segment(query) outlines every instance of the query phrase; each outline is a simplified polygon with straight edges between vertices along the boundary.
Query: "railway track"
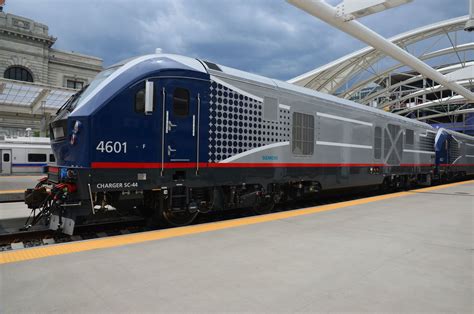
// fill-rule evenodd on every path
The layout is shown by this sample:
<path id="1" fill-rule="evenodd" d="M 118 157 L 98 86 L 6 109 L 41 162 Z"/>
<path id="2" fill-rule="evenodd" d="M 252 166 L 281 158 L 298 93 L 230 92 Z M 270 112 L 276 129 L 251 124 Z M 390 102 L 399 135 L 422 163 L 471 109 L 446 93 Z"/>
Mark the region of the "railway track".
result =
<path id="1" fill-rule="evenodd" d="M 28 231 L 23 231 L 4 233 L 0 233 L 0 252 L 18 249 L 48 245 L 119 235 L 162 229 L 157 227 L 149 227 L 144 219 L 139 217 L 133 217 L 119 221 L 115 221 L 76 226 L 75 235 L 71 236 L 47 229 L 39 229 Z M 369 190 L 356 190 L 350 193 L 346 192 L 342 195 L 335 192 L 324 194 L 320 194 L 317 198 L 284 203 L 276 205 L 272 212 L 278 212 L 301 209 L 302 208 L 319 206 L 387 194 L 399 192 L 400 190 L 381 191 L 377 189 L 371 189 Z M 200 215 L 192 225 L 249 217 L 258 215 L 249 210 L 241 209 L 237 209 Z M 412 188 L 413 193 L 422 186 L 421 186 Z"/>
<path id="2" fill-rule="evenodd" d="M 147 231 L 151 229 L 146 226 L 145 220 L 139 217 L 136 217 L 120 221 L 116 221 L 77 226 L 75 234 L 71 236 L 45 228 L 28 231 L 19 231 L 4 233 L 0 233 L 0 252 L 4 251 L 62 243 L 84 240 L 124 234 Z"/>

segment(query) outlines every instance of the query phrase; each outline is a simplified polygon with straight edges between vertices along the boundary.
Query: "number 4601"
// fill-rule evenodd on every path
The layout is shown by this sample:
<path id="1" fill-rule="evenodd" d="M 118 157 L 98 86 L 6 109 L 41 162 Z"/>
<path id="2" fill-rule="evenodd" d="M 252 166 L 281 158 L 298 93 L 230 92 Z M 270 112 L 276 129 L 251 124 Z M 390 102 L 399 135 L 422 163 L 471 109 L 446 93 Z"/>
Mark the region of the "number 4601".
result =
<path id="1" fill-rule="evenodd" d="M 106 141 L 100 141 L 97 146 L 96 150 L 101 152 L 102 153 L 127 153 L 127 143 L 125 142 L 118 142 L 110 141 L 104 142 Z"/>

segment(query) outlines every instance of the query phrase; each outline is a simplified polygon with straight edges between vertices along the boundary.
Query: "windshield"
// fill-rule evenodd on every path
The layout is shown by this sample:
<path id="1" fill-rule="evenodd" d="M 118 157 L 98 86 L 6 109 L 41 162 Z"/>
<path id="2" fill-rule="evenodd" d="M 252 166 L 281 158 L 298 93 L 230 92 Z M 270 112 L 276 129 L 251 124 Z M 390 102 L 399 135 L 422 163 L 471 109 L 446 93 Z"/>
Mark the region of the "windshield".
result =
<path id="1" fill-rule="evenodd" d="M 77 105 L 80 104 L 81 100 L 87 98 L 87 96 L 91 94 L 101 83 L 119 68 L 122 66 L 118 65 L 107 69 L 99 73 L 94 79 L 87 87 L 68 107 L 69 111 L 70 111 L 74 110 Z"/>

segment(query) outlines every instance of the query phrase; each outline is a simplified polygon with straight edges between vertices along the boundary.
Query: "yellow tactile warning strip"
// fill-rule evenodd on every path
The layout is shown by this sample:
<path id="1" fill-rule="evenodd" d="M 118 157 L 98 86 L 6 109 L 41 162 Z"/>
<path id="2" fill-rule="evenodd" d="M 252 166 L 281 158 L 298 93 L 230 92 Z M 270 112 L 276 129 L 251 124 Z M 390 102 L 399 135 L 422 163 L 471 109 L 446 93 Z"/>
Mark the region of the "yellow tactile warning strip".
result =
<path id="1" fill-rule="evenodd" d="M 19 178 L 38 178 L 38 179 L 43 177 L 47 175 L 46 174 L 40 173 L 36 174 L 38 175 L 26 175 L 28 174 L 22 175 L 4 175 L 0 176 L 0 179 L 4 179 Z"/>
<path id="2" fill-rule="evenodd" d="M 264 215 L 198 225 L 154 231 L 125 235 L 62 244 L 17 250 L 0 253 L 0 264 L 5 264 L 53 256 L 120 246 L 189 235 L 255 224 L 267 222 L 333 210 L 358 205 L 360 205 L 410 195 L 421 192 L 427 192 L 470 183 L 474 183 L 474 180 L 467 181 L 420 189 L 412 192 L 408 191 L 378 196 L 326 205 Z"/>
<path id="3" fill-rule="evenodd" d="M 25 191 L 25 189 L 21 190 L 0 190 L 0 194 L 11 194 L 24 193 Z"/>

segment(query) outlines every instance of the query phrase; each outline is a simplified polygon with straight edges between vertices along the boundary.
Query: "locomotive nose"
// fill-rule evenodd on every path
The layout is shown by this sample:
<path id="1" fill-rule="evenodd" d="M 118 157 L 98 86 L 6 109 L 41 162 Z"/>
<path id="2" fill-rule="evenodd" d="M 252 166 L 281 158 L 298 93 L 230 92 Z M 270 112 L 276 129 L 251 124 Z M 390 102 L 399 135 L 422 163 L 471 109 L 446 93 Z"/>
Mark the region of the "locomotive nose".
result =
<path id="1" fill-rule="evenodd" d="M 67 117 L 61 117 L 61 119 L 57 119 L 50 124 L 50 136 L 52 149 L 55 155 L 57 164 L 60 166 L 87 166 L 88 164 L 86 151 L 87 147 L 85 141 L 87 128 L 85 127 L 87 124 L 87 117 L 73 117 L 69 116 Z"/>

